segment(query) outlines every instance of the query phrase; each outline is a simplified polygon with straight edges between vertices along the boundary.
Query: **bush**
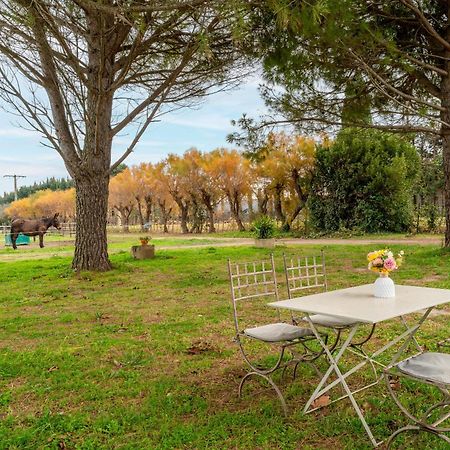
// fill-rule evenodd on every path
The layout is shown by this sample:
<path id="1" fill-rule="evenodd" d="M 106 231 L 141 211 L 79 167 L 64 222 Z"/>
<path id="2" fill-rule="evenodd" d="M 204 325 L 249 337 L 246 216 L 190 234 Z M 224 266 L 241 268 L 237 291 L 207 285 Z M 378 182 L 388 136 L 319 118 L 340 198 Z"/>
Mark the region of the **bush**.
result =
<path id="1" fill-rule="evenodd" d="M 254 233 L 255 238 L 260 239 L 269 239 L 273 237 L 275 233 L 276 228 L 276 224 L 274 220 L 267 216 L 261 216 L 255 220 L 252 224 L 252 228 Z"/>
<path id="2" fill-rule="evenodd" d="M 313 227 L 326 232 L 332 232 L 344 229 L 371 232 L 385 231 L 400 232 L 409 230 L 412 222 L 412 188 L 418 172 L 419 158 L 416 149 L 404 138 L 388 133 L 372 130 L 361 131 L 352 129 L 346 129 L 340 132 L 335 142 L 328 147 L 318 147 L 316 166 L 309 202 Z"/>

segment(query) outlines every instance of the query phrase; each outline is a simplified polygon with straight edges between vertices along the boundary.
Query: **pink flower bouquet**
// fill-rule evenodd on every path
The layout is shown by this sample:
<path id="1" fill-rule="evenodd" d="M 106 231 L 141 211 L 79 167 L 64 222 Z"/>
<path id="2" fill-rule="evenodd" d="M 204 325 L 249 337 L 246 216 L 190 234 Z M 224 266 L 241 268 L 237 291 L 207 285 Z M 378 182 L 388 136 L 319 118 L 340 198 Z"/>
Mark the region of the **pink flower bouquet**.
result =
<path id="1" fill-rule="evenodd" d="M 404 254 L 401 250 L 395 258 L 391 250 L 386 249 L 370 252 L 367 256 L 368 262 L 368 269 L 385 275 L 389 274 L 392 271 L 398 269 L 402 262 Z"/>

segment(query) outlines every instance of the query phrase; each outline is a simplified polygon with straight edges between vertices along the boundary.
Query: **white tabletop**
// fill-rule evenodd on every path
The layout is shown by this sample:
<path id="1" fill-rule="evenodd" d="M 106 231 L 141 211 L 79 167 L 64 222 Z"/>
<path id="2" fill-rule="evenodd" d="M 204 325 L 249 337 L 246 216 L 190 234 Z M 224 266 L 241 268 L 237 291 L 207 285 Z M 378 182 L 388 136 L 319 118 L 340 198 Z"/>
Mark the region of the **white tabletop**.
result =
<path id="1" fill-rule="evenodd" d="M 332 315 L 337 317 L 353 319 L 356 321 L 373 324 L 450 302 L 450 289 L 442 289 L 401 285 L 395 285 L 396 297 L 387 299 L 373 297 L 373 284 L 368 284 L 350 288 L 331 291 L 269 303 L 269 306 L 308 313 Z"/>

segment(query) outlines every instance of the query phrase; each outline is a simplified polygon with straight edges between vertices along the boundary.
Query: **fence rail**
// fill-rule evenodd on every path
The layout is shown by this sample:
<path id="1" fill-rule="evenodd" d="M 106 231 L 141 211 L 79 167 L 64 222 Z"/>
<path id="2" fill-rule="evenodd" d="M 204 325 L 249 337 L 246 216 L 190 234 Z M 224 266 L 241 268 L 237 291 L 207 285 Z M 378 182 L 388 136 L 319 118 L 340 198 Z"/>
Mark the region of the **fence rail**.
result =
<path id="1" fill-rule="evenodd" d="M 62 223 L 60 231 L 55 228 L 51 228 L 47 230 L 47 234 L 54 235 L 67 236 L 67 235 L 71 237 L 75 235 L 76 228 L 76 224 L 74 223 Z M 8 225 L 0 225 L 0 234 L 4 235 L 10 233 L 10 226 Z"/>

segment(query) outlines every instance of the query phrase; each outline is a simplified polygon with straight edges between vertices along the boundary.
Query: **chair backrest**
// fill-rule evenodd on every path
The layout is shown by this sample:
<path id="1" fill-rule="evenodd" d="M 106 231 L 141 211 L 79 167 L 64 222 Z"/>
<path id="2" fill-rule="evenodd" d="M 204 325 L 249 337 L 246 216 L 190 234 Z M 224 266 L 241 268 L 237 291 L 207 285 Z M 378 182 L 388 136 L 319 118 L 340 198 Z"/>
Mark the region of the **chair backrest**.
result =
<path id="1" fill-rule="evenodd" d="M 301 291 L 306 289 L 323 288 L 326 292 L 327 288 L 327 284 L 325 260 L 325 256 L 322 250 L 320 256 L 288 258 L 283 253 L 283 258 L 288 294 L 289 298 L 293 298 L 295 292 Z"/>
<path id="2" fill-rule="evenodd" d="M 273 254 L 271 254 L 270 259 L 266 260 L 238 263 L 233 263 L 228 259 L 228 267 L 235 326 L 238 333 L 240 332 L 238 321 L 237 303 L 252 300 L 259 299 L 265 297 L 272 297 L 276 300 L 279 300 L 278 290 L 276 276 Z"/>

